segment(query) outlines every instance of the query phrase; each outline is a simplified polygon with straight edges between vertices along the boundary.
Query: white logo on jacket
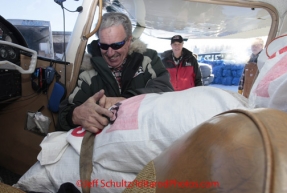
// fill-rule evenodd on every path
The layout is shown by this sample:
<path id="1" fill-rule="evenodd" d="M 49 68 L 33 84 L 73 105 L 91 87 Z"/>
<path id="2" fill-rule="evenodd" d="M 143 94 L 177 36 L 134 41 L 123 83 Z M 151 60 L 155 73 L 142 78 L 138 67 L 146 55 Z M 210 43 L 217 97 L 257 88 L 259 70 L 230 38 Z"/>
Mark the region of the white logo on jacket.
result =
<path id="1" fill-rule="evenodd" d="M 134 78 L 140 74 L 145 72 L 144 71 L 142 66 L 140 66 L 135 74 L 133 78 Z"/>
<path id="2" fill-rule="evenodd" d="M 191 66 L 191 63 L 186 62 L 186 66 Z"/>

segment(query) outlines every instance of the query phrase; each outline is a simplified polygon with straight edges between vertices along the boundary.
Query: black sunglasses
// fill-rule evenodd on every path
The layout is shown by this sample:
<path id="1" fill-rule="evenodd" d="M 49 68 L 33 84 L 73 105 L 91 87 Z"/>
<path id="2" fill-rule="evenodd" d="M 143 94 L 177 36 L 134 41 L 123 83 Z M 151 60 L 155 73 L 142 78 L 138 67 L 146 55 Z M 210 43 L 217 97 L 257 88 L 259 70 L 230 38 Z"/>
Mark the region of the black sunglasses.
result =
<path id="1" fill-rule="evenodd" d="M 125 45 L 126 41 L 126 39 L 124 40 L 123 41 L 110 44 L 105 44 L 98 42 L 99 47 L 104 50 L 108 50 L 109 46 L 110 47 L 114 50 L 117 50 L 121 48 Z"/>

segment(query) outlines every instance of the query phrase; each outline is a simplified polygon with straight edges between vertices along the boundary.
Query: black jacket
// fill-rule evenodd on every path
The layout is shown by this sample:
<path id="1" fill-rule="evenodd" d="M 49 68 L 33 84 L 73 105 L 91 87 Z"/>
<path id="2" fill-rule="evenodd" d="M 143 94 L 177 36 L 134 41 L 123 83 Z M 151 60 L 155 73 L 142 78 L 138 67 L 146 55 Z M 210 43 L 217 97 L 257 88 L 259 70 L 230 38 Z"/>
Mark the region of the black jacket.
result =
<path id="1" fill-rule="evenodd" d="M 78 85 L 66 100 L 61 103 L 59 112 L 57 130 L 69 130 L 77 126 L 72 123 L 72 114 L 75 107 L 80 105 L 86 101 L 90 97 L 102 89 L 104 89 L 106 97 L 123 97 L 128 98 L 137 95 L 147 93 L 153 93 L 173 91 L 173 88 L 170 82 L 169 74 L 168 73 L 158 56 L 156 51 L 143 47 L 142 43 L 137 40 L 139 42 L 133 42 L 130 48 L 129 54 L 122 70 L 122 83 L 121 94 L 118 85 L 105 60 L 100 56 L 98 51 L 94 52 L 95 57 L 91 57 L 92 68 L 83 71 L 79 76 Z M 92 45 L 96 46 L 95 41 Z M 99 48 L 95 47 L 96 51 Z"/>

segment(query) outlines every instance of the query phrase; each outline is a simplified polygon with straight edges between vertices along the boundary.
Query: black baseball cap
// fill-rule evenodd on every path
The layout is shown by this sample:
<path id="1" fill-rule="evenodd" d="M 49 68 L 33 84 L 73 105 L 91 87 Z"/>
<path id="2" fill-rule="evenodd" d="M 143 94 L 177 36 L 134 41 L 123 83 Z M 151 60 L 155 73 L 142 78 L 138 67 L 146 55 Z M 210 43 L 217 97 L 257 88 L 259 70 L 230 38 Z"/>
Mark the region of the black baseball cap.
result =
<path id="1" fill-rule="evenodd" d="M 183 40 L 182 36 L 178 35 L 176 35 L 172 37 L 171 40 L 171 44 L 174 44 L 172 43 L 177 42 L 182 43 L 183 41 Z"/>

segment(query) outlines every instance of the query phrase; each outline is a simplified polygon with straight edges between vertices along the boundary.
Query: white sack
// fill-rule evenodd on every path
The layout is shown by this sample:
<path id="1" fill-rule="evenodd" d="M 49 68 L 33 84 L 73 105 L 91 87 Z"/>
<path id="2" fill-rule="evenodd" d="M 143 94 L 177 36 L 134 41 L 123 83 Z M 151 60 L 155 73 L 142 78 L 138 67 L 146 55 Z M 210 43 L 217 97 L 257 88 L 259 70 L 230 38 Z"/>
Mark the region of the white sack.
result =
<path id="1" fill-rule="evenodd" d="M 41 165 L 44 165 L 56 163 L 62 156 L 65 150 L 68 146 L 69 145 L 67 141 L 65 139 L 67 134 L 65 133 L 67 132 L 63 132 L 57 131 L 59 132 L 48 133 L 46 137 L 43 140 L 40 145 L 42 149 L 42 151 L 38 154 L 37 158 Z"/>
<path id="2" fill-rule="evenodd" d="M 109 192 L 113 193 L 117 192 L 121 192 L 126 188 L 122 185 L 121 187 L 105 187 L 104 182 L 113 182 L 132 181 L 146 164 L 157 156 L 169 146 L 177 139 L 193 128 L 216 115 L 225 111 L 233 109 L 247 109 L 247 100 L 242 96 L 237 93 L 232 92 L 228 92 L 218 88 L 201 86 L 182 91 L 157 94 L 149 94 L 136 96 L 126 100 L 122 101 L 117 114 L 117 119 L 112 125 L 108 125 L 100 134 L 96 135 L 94 146 L 93 161 L 94 166 L 91 181 L 98 180 L 98 185 L 91 187 L 91 192 Z M 78 183 L 79 179 L 79 154 L 81 141 L 85 132 L 79 128 L 67 133 L 67 141 L 71 144 L 65 151 L 62 157 L 57 163 L 43 166 L 39 170 L 45 170 L 50 181 L 46 180 L 37 180 L 37 175 L 43 171 L 28 171 L 17 183 L 31 191 L 35 188 L 36 184 L 41 184 L 41 186 L 50 186 L 54 186 L 45 188 L 55 192 L 63 182 L 71 182 L 80 188 Z M 32 183 L 27 179 L 31 177 L 36 180 Z M 30 176 L 25 175 L 29 173 Z"/>
<path id="3" fill-rule="evenodd" d="M 283 36 L 275 39 L 270 43 L 266 49 L 266 51 L 261 53 L 260 56 L 261 59 L 267 58 L 264 64 L 261 68 L 258 76 L 252 87 L 249 97 L 249 103 L 250 107 L 255 108 L 273 108 L 287 112 L 287 36 Z"/>

